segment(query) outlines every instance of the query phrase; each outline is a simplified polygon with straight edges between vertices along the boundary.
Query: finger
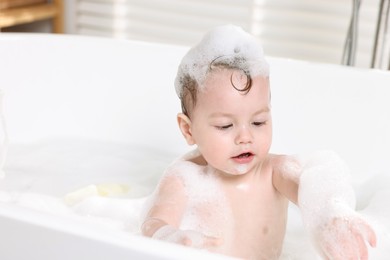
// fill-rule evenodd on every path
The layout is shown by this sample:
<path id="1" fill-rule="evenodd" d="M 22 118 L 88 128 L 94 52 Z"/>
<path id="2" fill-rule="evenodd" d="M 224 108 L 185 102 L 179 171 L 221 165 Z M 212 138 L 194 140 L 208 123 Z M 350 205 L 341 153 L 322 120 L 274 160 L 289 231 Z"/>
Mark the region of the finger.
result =
<path id="1" fill-rule="evenodd" d="M 377 239 L 376 234 L 373 229 L 369 226 L 367 226 L 367 231 L 368 241 L 371 247 L 376 247 L 377 243 Z"/>
<path id="2" fill-rule="evenodd" d="M 192 240 L 188 237 L 184 236 L 180 238 L 178 242 L 180 244 L 186 246 L 191 247 L 193 243 L 192 244 Z"/>
<path id="3" fill-rule="evenodd" d="M 343 236 L 342 240 L 340 242 L 342 246 L 342 251 L 339 259 L 359 259 L 359 252 L 357 243 L 353 236 L 352 237 L 350 233 L 344 233 Z"/>
<path id="4" fill-rule="evenodd" d="M 356 242 L 355 235 L 349 231 L 349 229 L 345 226 L 343 226 L 344 222 L 342 221 L 336 221 L 334 226 L 328 232 L 324 233 L 323 241 L 321 247 L 323 252 L 327 258 L 335 260 L 354 259 L 359 259 L 359 253 Z"/>
<path id="5" fill-rule="evenodd" d="M 221 238 L 212 237 L 208 236 L 206 236 L 205 235 L 204 240 L 203 246 L 206 247 L 218 247 L 222 245 L 223 243 L 223 239 Z"/>
<path id="6" fill-rule="evenodd" d="M 368 258 L 368 250 L 363 237 L 360 235 L 356 235 L 356 241 L 358 246 L 358 250 L 360 255 L 360 259 L 363 260 L 367 260 Z"/>
<path id="7" fill-rule="evenodd" d="M 376 247 L 377 241 L 376 234 L 374 230 L 372 228 L 367 222 L 363 220 L 360 224 L 359 227 L 361 231 L 360 233 L 363 233 L 365 240 L 367 240 L 371 247 Z"/>
<path id="8" fill-rule="evenodd" d="M 341 251 L 340 244 L 336 242 L 336 235 L 328 231 L 329 232 L 323 232 L 325 233 L 322 241 L 320 242 L 319 246 L 324 258 L 327 259 L 337 259 L 337 257 L 340 253 Z"/>
<path id="9" fill-rule="evenodd" d="M 179 230 L 170 237 L 170 241 L 174 242 L 175 243 L 183 245 L 188 247 L 192 247 L 194 243 L 194 239 L 196 239 L 196 237 L 192 234 L 187 231 L 185 231 Z"/>
<path id="10" fill-rule="evenodd" d="M 180 236 L 178 240 L 177 240 L 179 244 L 181 244 L 185 246 L 197 248 L 211 248 L 216 247 L 222 244 L 223 240 L 219 238 L 204 235 L 198 232 L 194 231 L 184 231 Z"/>
<path id="11" fill-rule="evenodd" d="M 324 244 L 326 245 L 321 245 L 321 247 L 320 248 L 325 259 L 329 260 L 330 259 L 335 259 L 335 257 L 337 254 L 337 252 L 338 250 L 334 248 L 334 247 L 329 244 Z"/>

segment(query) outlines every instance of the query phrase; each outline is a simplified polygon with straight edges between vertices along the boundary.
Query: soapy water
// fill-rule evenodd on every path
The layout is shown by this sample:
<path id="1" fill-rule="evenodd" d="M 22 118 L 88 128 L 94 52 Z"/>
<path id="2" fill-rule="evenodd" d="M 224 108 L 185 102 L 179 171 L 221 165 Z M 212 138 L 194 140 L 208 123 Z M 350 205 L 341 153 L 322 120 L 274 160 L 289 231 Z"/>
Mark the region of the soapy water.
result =
<path id="1" fill-rule="evenodd" d="M 104 142 L 81 140 L 50 140 L 34 144 L 13 145 L 9 147 L 8 159 L 5 167 L 6 177 L 0 181 L 0 202 L 12 204 L 64 218 L 80 221 L 86 225 L 93 225 L 104 230 L 108 228 L 117 232 L 123 232 L 139 235 L 140 218 L 141 212 L 147 197 L 151 194 L 161 175 L 174 158 L 174 154 L 152 148 L 141 147 L 133 144 L 120 144 Z M 390 175 L 386 173 L 382 175 L 376 175 L 365 180 L 354 180 L 357 193 L 357 206 L 359 213 L 369 220 L 377 233 L 378 241 L 376 249 L 369 249 L 370 259 L 387 259 L 390 254 L 390 203 L 386 200 L 390 195 Z M 309 237 L 303 227 L 300 210 L 294 205 L 290 205 L 286 236 L 281 259 L 320 259 L 310 242 Z"/>
<path id="2" fill-rule="evenodd" d="M 158 180 L 159 175 L 171 161 L 174 155 L 154 149 L 131 144 L 122 144 L 94 141 L 61 139 L 63 140 L 48 140 L 30 144 L 10 145 L 5 168 L 6 177 L 0 181 L 0 202 L 10 203 L 55 215 L 67 217 L 114 228 L 135 232 L 139 224 L 139 213 L 146 196 L 151 193 Z"/>
<path id="3" fill-rule="evenodd" d="M 29 144 L 13 144 L 9 145 L 7 160 L 5 167 L 6 177 L 0 183 L 0 190 L 20 190 L 57 196 L 61 196 L 91 184 L 108 183 L 120 183 L 124 184 L 137 183 L 136 189 L 130 189 L 128 196 L 139 197 L 149 193 L 159 180 L 158 173 L 162 172 L 175 156 L 165 151 L 133 144 L 123 144 L 93 140 L 63 139 L 57 140 L 45 140 Z"/>

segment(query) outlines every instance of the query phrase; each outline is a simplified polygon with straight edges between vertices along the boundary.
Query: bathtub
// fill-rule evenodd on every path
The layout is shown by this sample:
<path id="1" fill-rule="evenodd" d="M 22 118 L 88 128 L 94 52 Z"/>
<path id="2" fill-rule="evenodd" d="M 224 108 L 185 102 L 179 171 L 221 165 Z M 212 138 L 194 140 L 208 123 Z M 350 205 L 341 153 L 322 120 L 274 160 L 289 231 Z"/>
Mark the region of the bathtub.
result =
<path id="1" fill-rule="evenodd" d="M 176 114 L 181 110 L 173 85 L 176 69 L 187 48 L 176 46 L 79 36 L 35 34 L 4 34 L 0 35 L 0 87 L 4 93 L 2 106 L 9 139 L 7 157 L 4 168 L 5 176 L 0 181 L 0 259 L 225 259 L 221 256 L 141 237 L 138 232 L 138 219 L 144 198 L 152 191 L 165 167 L 175 158 L 190 149 L 183 140 L 176 124 Z M 390 203 L 382 198 L 390 194 L 389 156 L 390 152 L 390 72 L 356 69 L 336 65 L 322 64 L 268 57 L 271 67 L 272 104 L 274 127 L 274 136 L 271 151 L 277 153 L 309 153 L 316 150 L 329 149 L 336 151 L 350 166 L 358 199 L 358 209 L 373 219 L 380 234 L 378 249 L 369 251 L 373 259 L 383 259 L 390 254 L 388 223 L 383 226 L 383 219 L 389 219 Z M 315 259 L 316 255 L 303 230 L 298 210 L 291 205 L 283 259 Z M 114 196 L 95 193 L 89 189 L 102 184 L 113 184 L 117 187 L 126 187 L 125 191 Z M 80 194 L 76 199 L 90 201 L 86 207 L 75 207 L 66 201 L 67 195 Z"/>

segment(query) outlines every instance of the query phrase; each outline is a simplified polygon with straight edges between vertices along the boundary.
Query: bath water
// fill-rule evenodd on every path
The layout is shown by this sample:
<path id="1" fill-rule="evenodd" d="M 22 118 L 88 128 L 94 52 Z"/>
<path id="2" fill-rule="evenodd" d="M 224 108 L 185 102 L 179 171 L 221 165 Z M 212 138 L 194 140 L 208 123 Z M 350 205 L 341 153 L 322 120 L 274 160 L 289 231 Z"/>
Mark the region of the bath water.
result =
<path id="1" fill-rule="evenodd" d="M 107 229 L 139 235 L 139 222 L 141 211 L 147 197 L 151 194 L 161 175 L 176 156 L 165 151 L 153 148 L 143 147 L 136 144 L 122 144 L 93 140 L 59 139 L 57 140 L 44 140 L 40 142 L 20 145 L 14 144 L 9 147 L 8 159 L 5 167 L 6 177 L 0 181 L 0 202 L 13 204 L 49 214 L 94 226 L 103 230 Z M 361 180 L 354 180 L 358 200 L 357 205 L 359 212 L 369 219 L 372 223 L 378 236 L 378 244 L 376 249 L 370 249 L 370 259 L 387 259 L 390 254 L 390 206 L 386 199 L 390 196 L 390 173 L 386 173 Z M 296 206 L 290 205 L 289 217 L 282 259 L 314 259 L 318 256 L 315 252 L 303 227 L 300 212 Z M 69 195 L 73 196 L 69 201 Z"/>

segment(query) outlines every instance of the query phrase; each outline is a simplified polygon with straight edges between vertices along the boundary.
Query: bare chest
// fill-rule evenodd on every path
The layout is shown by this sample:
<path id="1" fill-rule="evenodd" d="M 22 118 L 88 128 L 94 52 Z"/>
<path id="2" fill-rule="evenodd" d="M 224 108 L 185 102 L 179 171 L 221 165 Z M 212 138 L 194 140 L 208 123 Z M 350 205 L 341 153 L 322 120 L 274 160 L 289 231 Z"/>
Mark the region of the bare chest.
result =
<path id="1" fill-rule="evenodd" d="M 231 210 L 233 222 L 232 223 L 229 240 L 227 242 L 231 245 L 228 250 L 228 254 L 242 258 L 251 259 L 277 259 L 281 250 L 285 233 L 288 203 L 287 199 L 280 194 L 274 187 L 272 183 L 271 174 L 265 175 L 245 181 L 236 185 L 225 185 L 224 189 L 227 201 Z"/>

